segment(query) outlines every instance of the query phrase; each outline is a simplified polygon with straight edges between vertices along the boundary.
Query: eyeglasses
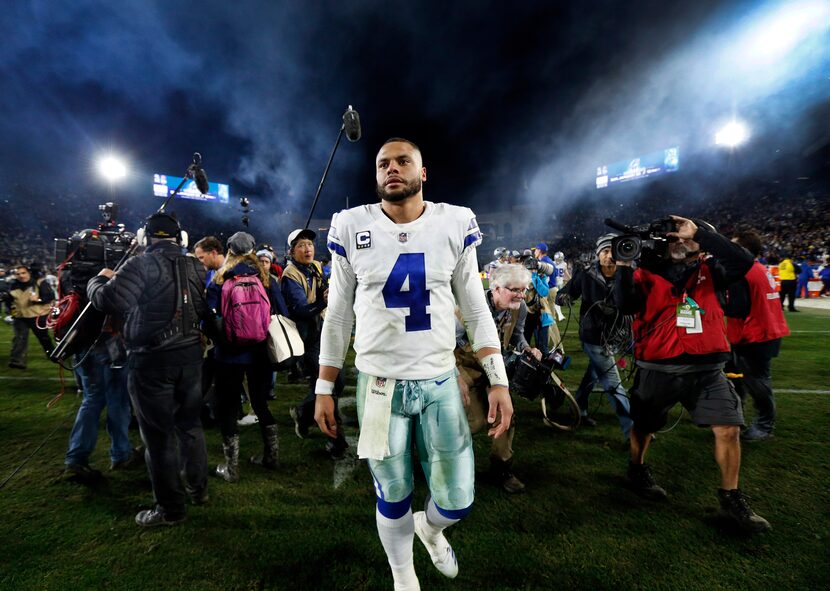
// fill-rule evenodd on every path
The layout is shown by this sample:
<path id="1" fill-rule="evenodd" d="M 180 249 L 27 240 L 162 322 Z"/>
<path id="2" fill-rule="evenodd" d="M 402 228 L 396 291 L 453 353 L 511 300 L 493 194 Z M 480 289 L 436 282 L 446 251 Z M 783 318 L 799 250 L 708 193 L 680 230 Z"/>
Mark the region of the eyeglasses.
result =
<path id="1" fill-rule="evenodd" d="M 514 295 L 518 296 L 522 296 L 526 293 L 527 289 L 528 288 L 513 288 L 498 286 L 502 289 L 504 289 L 510 292 Z"/>

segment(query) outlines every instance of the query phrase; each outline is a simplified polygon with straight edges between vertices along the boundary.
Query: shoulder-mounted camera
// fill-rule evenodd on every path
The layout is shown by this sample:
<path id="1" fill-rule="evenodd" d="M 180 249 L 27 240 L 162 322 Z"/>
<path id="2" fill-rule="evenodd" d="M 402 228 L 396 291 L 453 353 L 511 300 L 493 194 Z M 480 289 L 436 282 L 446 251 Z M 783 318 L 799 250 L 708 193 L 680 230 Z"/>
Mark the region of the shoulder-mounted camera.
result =
<path id="1" fill-rule="evenodd" d="M 635 226 L 627 226 L 607 217 L 604 224 L 624 233 L 611 240 L 611 247 L 613 260 L 622 262 L 636 260 L 643 256 L 653 256 L 657 258 L 662 257 L 666 252 L 669 243 L 677 239 L 667 235 L 677 231 L 677 223 L 671 218 L 659 218 L 647 224 Z"/>

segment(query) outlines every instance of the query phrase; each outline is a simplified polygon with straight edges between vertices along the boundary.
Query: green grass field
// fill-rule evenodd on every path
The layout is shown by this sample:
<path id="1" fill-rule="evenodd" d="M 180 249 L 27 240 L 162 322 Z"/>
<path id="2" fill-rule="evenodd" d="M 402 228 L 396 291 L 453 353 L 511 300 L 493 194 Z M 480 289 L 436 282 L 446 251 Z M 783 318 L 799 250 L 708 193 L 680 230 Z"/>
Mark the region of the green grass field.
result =
<path id="1" fill-rule="evenodd" d="M 539 404 L 517 399 L 516 471 L 529 488 L 524 495 L 509 496 L 479 477 L 474 512 L 448 534 L 459 559 L 460 573 L 456 581 L 443 580 L 416 539 L 415 561 L 423 589 L 759 589 L 830 589 L 830 312 L 806 310 L 788 317 L 793 331 L 772 369 L 780 414 L 774 440 L 744 445 L 742 486 L 751 496 L 752 507 L 774 525 L 771 533 L 747 538 L 717 516 L 718 470 L 712 456 L 712 433 L 696 428 L 684 417 L 673 431 L 659 435 L 648 455 L 657 479 L 669 491 L 669 501 L 657 505 L 640 499 L 621 485 L 627 459 L 616 420 L 601 392 L 591 399 L 600 427 L 566 434 L 543 426 Z M 303 441 L 295 437 L 287 409 L 304 394 L 304 387 L 280 382 L 272 408 L 281 428 L 281 469 L 274 473 L 245 464 L 237 486 L 212 478 L 209 505 L 190 508 L 188 523 L 180 527 L 142 530 L 133 523 L 135 512 L 151 505 L 151 493 L 143 467 L 108 473 L 108 439 L 103 430 L 91 465 L 105 471 L 105 480 L 94 489 L 62 479 L 63 457 L 78 401 L 72 385 L 56 409 L 45 408 L 58 389 L 56 368 L 39 357 L 36 341 L 31 337 L 29 370 L 7 370 L 11 328 L 0 324 L 0 477 L 2 481 L 45 441 L 29 462 L 0 491 L 0 590 L 127 589 L 182 589 L 205 590 L 304 589 L 351 590 L 392 589 L 391 577 L 375 530 L 373 489 L 366 465 L 335 465 L 324 452 L 320 432 Z M 573 319 L 565 343 L 574 365 L 560 376 L 574 390 L 585 368 Z M 258 427 L 242 428 L 242 454 L 246 458 L 259 450 Z M 215 465 L 222 458 L 217 429 L 207 432 L 210 461 Z M 476 437 L 478 470 L 487 468 L 488 440 Z M 415 506 L 423 503 L 425 485 L 418 483 Z M 335 472 L 344 482 L 334 489 Z"/>

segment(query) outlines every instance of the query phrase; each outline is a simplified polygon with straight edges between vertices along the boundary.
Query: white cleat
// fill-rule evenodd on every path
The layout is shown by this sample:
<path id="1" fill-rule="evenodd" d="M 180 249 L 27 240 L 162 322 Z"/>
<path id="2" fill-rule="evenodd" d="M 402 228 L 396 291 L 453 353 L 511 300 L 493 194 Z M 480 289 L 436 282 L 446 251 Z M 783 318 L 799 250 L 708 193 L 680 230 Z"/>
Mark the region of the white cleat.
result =
<path id="1" fill-rule="evenodd" d="M 430 530 L 431 528 L 427 521 L 426 516 L 424 511 L 420 511 L 413 514 L 415 533 L 427 550 L 435 566 L 440 573 L 449 578 L 455 578 L 458 573 L 458 565 L 456 557 L 452 548 L 443 533 L 433 534 Z"/>
<path id="2" fill-rule="evenodd" d="M 394 591 L 420 591 L 419 579 L 417 578 L 413 564 L 409 564 L 408 566 L 401 569 L 400 570 L 392 569 L 392 571 L 394 582 Z"/>

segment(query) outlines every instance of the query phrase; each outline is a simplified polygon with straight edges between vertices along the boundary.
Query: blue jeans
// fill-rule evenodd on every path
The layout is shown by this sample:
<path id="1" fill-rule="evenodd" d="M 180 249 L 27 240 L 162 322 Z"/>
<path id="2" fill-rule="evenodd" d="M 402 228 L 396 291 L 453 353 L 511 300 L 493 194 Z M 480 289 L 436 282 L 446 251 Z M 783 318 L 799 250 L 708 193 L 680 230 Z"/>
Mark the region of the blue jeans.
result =
<path id="1" fill-rule="evenodd" d="M 70 435 L 69 446 L 65 456 L 65 464 L 75 464 L 86 465 L 96 445 L 101 413 L 106 405 L 107 411 L 106 428 L 111 440 L 110 457 L 113 462 L 127 461 L 130 457 L 133 449 L 128 436 L 128 429 L 131 418 L 131 409 L 127 386 L 127 369 L 112 369 L 106 347 L 99 345 L 88 354 L 76 371 L 80 377 L 83 391 L 83 399 Z"/>
<path id="2" fill-rule="evenodd" d="M 633 422 L 630 416 L 630 405 L 628 397 L 620 378 L 614 357 L 607 352 L 603 346 L 582 342 L 583 351 L 589 356 L 589 365 L 576 393 L 575 398 L 581 409 L 583 416 L 587 416 L 588 398 L 597 381 L 601 384 L 609 400 L 617 415 L 623 435 L 628 438 Z"/>

